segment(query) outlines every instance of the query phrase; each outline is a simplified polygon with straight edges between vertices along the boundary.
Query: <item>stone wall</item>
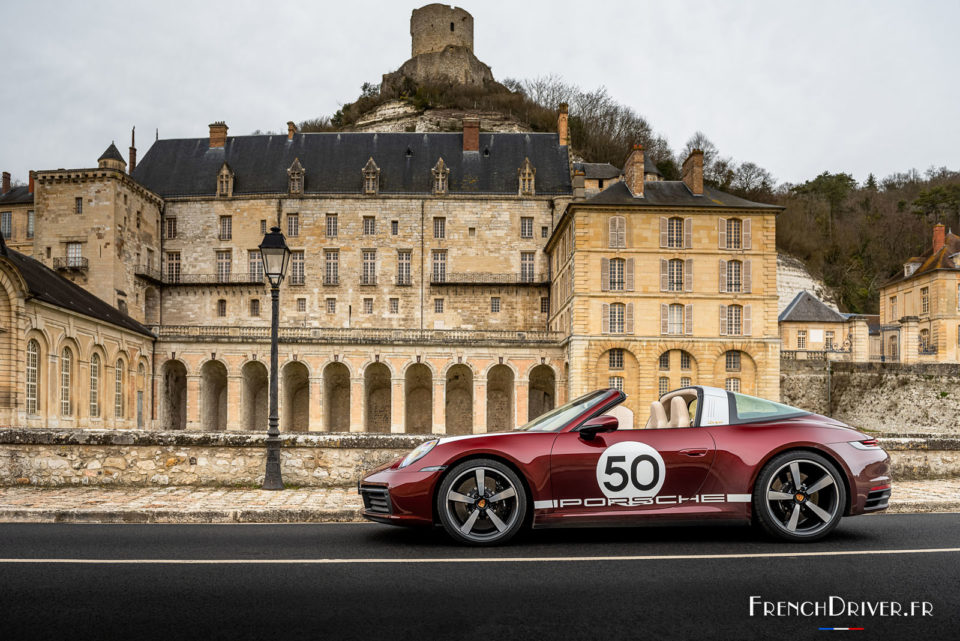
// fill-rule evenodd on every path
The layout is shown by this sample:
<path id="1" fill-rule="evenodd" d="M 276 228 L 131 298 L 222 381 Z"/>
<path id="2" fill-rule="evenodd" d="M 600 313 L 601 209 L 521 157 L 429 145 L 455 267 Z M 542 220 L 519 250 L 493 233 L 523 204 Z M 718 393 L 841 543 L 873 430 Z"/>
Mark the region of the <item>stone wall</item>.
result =
<path id="1" fill-rule="evenodd" d="M 80 485 L 167 486 L 259 486 L 262 482 L 265 464 L 265 435 L 258 433 L 192 433 L 136 431 L 27 429 L 0 429 L 0 486 L 21 485 L 51 486 Z M 404 455 L 429 437 L 408 435 L 330 434 L 326 435 L 284 435 L 280 464 L 286 485 L 324 487 L 353 486 L 364 473 Z"/>
<path id="2" fill-rule="evenodd" d="M 952 364 L 846 363 L 832 363 L 829 370 L 825 362 L 782 361 L 781 366 L 781 400 L 785 403 L 836 418 L 858 428 L 893 433 L 960 434 L 960 365 Z"/>

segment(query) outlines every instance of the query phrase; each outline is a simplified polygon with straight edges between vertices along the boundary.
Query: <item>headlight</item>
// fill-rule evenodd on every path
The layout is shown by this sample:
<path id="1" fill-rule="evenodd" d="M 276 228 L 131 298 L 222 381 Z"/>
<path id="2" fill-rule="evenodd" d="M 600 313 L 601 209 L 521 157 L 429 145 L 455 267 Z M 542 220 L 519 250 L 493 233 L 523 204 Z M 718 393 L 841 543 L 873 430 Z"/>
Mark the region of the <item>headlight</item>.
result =
<path id="1" fill-rule="evenodd" d="M 438 442 L 438 439 L 434 439 L 423 443 L 416 448 L 407 455 L 400 464 L 399 468 L 404 468 L 423 457 L 433 449 Z"/>

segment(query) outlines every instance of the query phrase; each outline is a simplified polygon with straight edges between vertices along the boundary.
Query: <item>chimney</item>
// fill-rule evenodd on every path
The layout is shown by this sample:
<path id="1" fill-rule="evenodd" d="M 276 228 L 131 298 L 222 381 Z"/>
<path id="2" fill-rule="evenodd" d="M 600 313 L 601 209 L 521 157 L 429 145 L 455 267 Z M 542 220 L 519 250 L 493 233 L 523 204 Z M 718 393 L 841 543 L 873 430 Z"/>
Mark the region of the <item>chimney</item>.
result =
<path id="1" fill-rule="evenodd" d="M 132 174 L 136 166 L 136 159 L 137 153 L 135 145 L 135 127 L 133 127 L 131 134 L 131 145 L 129 151 L 128 173 Z"/>
<path id="2" fill-rule="evenodd" d="M 478 117 L 472 116 L 465 116 L 463 119 L 463 151 L 479 151 L 479 131 L 480 121 Z"/>
<path id="3" fill-rule="evenodd" d="M 11 176 L 9 172 L 5 171 L 2 174 L 2 190 L 0 193 L 5 194 L 10 191 L 11 187 Z"/>
<path id="4" fill-rule="evenodd" d="M 228 128 L 224 121 L 218 121 L 209 125 L 210 137 L 209 148 L 221 148 L 225 146 Z"/>
<path id="5" fill-rule="evenodd" d="M 681 172 L 683 181 L 694 196 L 703 196 L 703 151 L 699 149 L 694 149 L 683 163 Z"/>
<path id="6" fill-rule="evenodd" d="M 942 223 L 938 223 L 933 228 L 933 254 L 935 254 L 945 246 L 945 227 Z"/>
<path id="7" fill-rule="evenodd" d="M 626 160 L 623 172 L 625 181 L 628 188 L 632 195 L 636 198 L 642 198 L 644 195 L 644 158 L 643 147 L 639 144 L 635 144 L 632 151 Z"/>
<path id="8" fill-rule="evenodd" d="M 569 146 L 568 118 L 568 103 L 560 103 L 559 110 L 557 127 L 559 142 L 559 146 Z"/>
<path id="9" fill-rule="evenodd" d="M 287 121 L 288 133 L 288 140 L 292 140 L 296 132 L 297 134 L 297 128 L 296 124 L 292 121 Z"/>
<path id="10" fill-rule="evenodd" d="M 585 197 L 585 172 L 582 170 L 575 170 L 573 176 L 573 200 L 583 200 Z"/>
<path id="11" fill-rule="evenodd" d="M 34 193 L 34 188 L 35 176 L 36 172 L 34 170 L 30 170 L 28 174 L 29 177 L 28 182 L 28 193 Z"/>

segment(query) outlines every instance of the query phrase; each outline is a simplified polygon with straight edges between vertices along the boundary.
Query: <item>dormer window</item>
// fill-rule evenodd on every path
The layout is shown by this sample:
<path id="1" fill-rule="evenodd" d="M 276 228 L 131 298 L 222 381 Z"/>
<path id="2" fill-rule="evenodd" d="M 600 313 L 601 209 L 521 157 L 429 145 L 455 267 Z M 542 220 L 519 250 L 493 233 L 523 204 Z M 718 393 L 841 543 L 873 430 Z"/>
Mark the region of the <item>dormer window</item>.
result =
<path id="1" fill-rule="evenodd" d="M 920 267 L 921 263 L 915 262 L 904 263 L 904 276 L 907 277 L 911 276 Z"/>
<path id="2" fill-rule="evenodd" d="M 234 183 L 234 175 L 232 170 L 225 161 L 218 172 L 217 189 L 217 196 L 222 197 L 231 197 L 232 195 Z"/>
<path id="3" fill-rule="evenodd" d="M 435 194 L 443 194 L 447 193 L 448 187 L 448 180 L 449 170 L 446 166 L 442 156 L 432 170 L 434 188 L 433 190 Z"/>
<path id="4" fill-rule="evenodd" d="M 376 195 L 379 190 L 379 185 L 380 169 L 371 156 L 362 171 L 363 177 L 363 184 L 364 194 L 369 195 Z"/>
<path id="5" fill-rule="evenodd" d="M 525 158 L 523 165 L 518 169 L 519 183 L 519 195 L 534 195 L 535 191 L 535 176 L 536 170 L 532 165 L 528 158 Z"/>
<path id="6" fill-rule="evenodd" d="M 295 159 L 288 170 L 288 190 L 290 194 L 302 194 L 304 187 L 304 170 L 300 163 L 298 158 Z"/>

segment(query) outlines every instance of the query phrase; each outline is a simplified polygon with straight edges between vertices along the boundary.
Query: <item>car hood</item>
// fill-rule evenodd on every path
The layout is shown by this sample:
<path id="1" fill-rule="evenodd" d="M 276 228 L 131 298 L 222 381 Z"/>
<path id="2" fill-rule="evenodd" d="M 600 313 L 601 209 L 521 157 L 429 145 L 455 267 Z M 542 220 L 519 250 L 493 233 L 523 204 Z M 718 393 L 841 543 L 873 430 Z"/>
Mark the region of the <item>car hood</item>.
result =
<path id="1" fill-rule="evenodd" d="M 502 438 L 530 434 L 541 434 L 545 432 L 531 432 L 514 430 L 506 432 L 497 432 L 474 434 L 454 436 L 447 436 L 440 438 L 437 444 L 438 446 L 458 441 L 462 441 L 483 438 Z"/>

